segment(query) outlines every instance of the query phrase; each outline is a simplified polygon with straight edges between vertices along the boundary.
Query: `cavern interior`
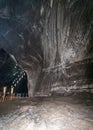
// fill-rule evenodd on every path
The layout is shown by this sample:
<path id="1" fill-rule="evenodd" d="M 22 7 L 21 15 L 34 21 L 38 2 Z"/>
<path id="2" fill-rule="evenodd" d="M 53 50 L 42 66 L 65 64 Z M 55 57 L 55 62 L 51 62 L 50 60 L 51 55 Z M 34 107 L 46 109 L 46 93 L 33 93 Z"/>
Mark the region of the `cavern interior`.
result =
<path id="1" fill-rule="evenodd" d="M 93 0 L 0 0 L 0 130 L 65 130 L 93 130 Z"/>

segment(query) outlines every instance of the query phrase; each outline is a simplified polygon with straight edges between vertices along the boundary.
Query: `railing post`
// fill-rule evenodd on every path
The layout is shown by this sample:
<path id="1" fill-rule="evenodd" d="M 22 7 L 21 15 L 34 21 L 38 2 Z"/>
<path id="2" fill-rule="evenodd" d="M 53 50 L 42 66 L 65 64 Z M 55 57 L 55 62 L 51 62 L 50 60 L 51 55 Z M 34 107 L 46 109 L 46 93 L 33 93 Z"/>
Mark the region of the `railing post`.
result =
<path id="1" fill-rule="evenodd" d="M 12 85 L 11 90 L 11 101 L 13 99 L 14 87 Z"/>
<path id="2" fill-rule="evenodd" d="M 4 102 L 6 94 L 7 88 L 5 85 L 3 88 L 3 95 L 2 99 L 3 97 L 2 102 Z"/>

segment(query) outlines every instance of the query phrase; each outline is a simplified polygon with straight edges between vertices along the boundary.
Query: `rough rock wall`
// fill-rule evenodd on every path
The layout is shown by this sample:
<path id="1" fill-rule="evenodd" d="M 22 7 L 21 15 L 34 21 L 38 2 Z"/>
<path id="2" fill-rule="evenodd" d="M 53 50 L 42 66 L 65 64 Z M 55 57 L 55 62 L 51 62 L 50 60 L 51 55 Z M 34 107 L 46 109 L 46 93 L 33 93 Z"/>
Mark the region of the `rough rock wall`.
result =
<path id="1" fill-rule="evenodd" d="M 18 62 L 24 69 L 28 75 L 29 85 L 28 83 L 29 89 L 29 96 L 38 95 L 48 95 L 55 92 L 60 92 L 62 93 L 79 90 L 91 90 L 92 84 L 92 79 L 93 73 L 92 69 L 93 61 L 93 44 L 92 46 L 93 38 L 93 9 L 93 0 L 25 0 L 0 0 L 0 15 L 0 47 L 6 49 L 8 52 L 13 54 L 16 58 Z"/>
<path id="2" fill-rule="evenodd" d="M 89 89 L 93 88 L 91 84 L 93 83 L 92 79 L 93 73 L 92 69 L 93 63 L 93 58 L 92 49 L 93 49 L 92 45 L 93 39 L 92 41 L 93 33 L 93 2 L 90 0 L 55 0 L 49 0 L 45 6 L 45 17 L 43 33 L 42 38 L 42 42 L 44 58 L 43 63 L 43 69 L 41 73 L 41 78 L 39 82 L 38 80 L 36 91 L 46 95 L 50 93 L 54 93 L 56 92 L 61 93 L 77 91 L 77 90 L 82 91 L 86 90 L 88 91 L 92 91 Z"/>
<path id="3" fill-rule="evenodd" d="M 40 10 L 42 2 L 43 1 L 37 0 L 26 0 L 28 1 L 22 0 L 0 0 L 0 41 L 0 48 L 4 48 L 7 52 L 13 54 L 15 57 L 20 66 L 27 72 L 29 83 L 28 81 L 29 92 L 29 96 L 33 96 L 33 93 L 38 76 L 40 71 L 41 71 L 42 65 L 43 54 L 41 45 L 41 41 L 42 23 L 42 18 L 40 14 Z"/>

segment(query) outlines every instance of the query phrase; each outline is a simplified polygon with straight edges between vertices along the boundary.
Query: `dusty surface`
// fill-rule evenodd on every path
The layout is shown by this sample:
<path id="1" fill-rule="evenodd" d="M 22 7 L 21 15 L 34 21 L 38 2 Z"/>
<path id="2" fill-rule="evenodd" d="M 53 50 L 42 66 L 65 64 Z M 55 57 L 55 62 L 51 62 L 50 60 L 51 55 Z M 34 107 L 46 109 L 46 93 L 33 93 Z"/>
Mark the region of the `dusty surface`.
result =
<path id="1" fill-rule="evenodd" d="M 11 101 L 7 101 L 3 103 L 0 103 L 0 130 L 93 130 L 93 95 L 85 94 L 84 93 L 82 97 L 81 93 L 80 95 L 69 96 L 65 97 L 44 98 L 28 99 L 18 99 Z"/>

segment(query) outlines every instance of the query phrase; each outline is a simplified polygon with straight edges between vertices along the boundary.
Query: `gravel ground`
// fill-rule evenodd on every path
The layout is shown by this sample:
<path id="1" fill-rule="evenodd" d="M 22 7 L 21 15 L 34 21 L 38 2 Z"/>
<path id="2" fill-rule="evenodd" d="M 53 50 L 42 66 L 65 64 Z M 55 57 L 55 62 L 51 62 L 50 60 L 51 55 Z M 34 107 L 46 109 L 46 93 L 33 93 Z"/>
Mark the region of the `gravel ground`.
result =
<path id="1" fill-rule="evenodd" d="M 93 130 L 93 96 L 90 96 L 89 94 L 87 95 L 78 95 L 63 97 L 42 98 L 26 99 L 16 99 L 12 101 L 7 101 L 3 103 L 0 103 L 0 130 Z"/>

